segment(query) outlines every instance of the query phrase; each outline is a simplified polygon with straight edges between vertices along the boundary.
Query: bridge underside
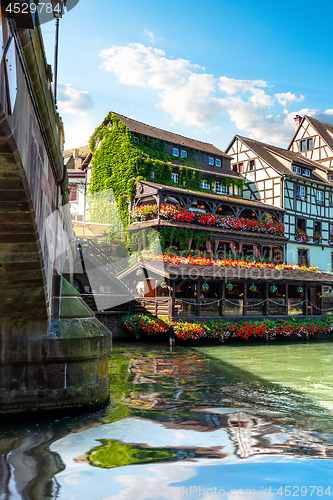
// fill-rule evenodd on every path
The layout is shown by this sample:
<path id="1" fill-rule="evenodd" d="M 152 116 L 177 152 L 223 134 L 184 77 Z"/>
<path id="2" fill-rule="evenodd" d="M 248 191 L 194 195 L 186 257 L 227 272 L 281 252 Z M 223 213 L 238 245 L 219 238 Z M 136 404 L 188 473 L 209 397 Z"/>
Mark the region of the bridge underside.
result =
<path id="1" fill-rule="evenodd" d="M 2 335 L 38 335 L 47 333 L 48 308 L 44 266 L 35 220 L 35 215 L 27 180 L 17 151 L 12 152 L 13 146 L 6 136 L 0 122 L 0 285 L 0 331 Z M 36 178 L 39 172 L 35 171 Z M 36 180 L 36 186 L 40 183 Z"/>

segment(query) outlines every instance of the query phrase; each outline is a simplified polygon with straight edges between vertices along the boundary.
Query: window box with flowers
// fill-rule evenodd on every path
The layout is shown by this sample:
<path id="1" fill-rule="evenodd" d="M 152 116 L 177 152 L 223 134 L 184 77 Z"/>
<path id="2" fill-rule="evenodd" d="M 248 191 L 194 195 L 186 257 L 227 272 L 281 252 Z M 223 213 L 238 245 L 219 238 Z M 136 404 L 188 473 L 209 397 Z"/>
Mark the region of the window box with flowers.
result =
<path id="1" fill-rule="evenodd" d="M 176 222 L 194 224 L 204 226 L 210 226 L 228 230 L 232 230 L 267 234 L 271 234 L 279 236 L 284 236 L 285 229 L 283 223 L 273 220 L 261 220 L 249 219 L 241 217 L 219 215 L 208 212 L 205 213 L 192 211 L 185 208 L 179 208 L 173 205 L 161 205 L 159 212 L 156 205 L 147 205 L 133 210 L 131 214 L 133 221 L 138 220 L 142 221 L 150 218 L 154 218 L 158 215 L 164 219 Z"/>
<path id="2" fill-rule="evenodd" d="M 316 231 L 313 238 L 314 243 L 318 244 L 318 245 L 322 244 L 323 238 L 322 239 L 322 234 L 320 232 Z"/>
<path id="3" fill-rule="evenodd" d="M 332 233 L 329 237 L 329 240 L 328 238 L 329 245 L 332 245 L 333 247 L 333 235 Z"/>
<path id="4" fill-rule="evenodd" d="M 310 242 L 312 238 L 306 232 L 299 228 L 297 228 L 296 231 L 295 237 L 295 241 L 299 242 L 300 243 L 306 243 Z"/>

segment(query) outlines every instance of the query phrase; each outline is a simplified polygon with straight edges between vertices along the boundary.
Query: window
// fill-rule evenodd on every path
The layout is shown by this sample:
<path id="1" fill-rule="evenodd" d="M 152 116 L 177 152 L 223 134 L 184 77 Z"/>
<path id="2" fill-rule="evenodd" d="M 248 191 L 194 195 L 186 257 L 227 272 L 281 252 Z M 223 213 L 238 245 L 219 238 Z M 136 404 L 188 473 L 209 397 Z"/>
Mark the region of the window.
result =
<path id="1" fill-rule="evenodd" d="M 330 193 L 330 205 L 333 205 L 333 193 Z"/>
<path id="2" fill-rule="evenodd" d="M 209 158 L 209 165 L 214 165 L 214 158 L 210 157 Z"/>
<path id="3" fill-rule="evenodd" d="M 153 180 L 155 178 L 155 174 L 154 171 L 151 171 L 150 176 Z"/>
<path id="4" fill-rule="evenodd" d="M 314 233 L 319 232 L 317 233 L 321 233 L 321 222 L 315 222 L 314 225 Z"/>
<path id="5" fill-rule="evenodd" d="M 302 231 L 306 232 L 306 221 L 305 219 L 297 218 L 296 221 L 296 227 L 297 229 L 301 229 Z"/>
<path id="6" fill-rule="evenodd" d="M 310 170 L 306 169 L 304 170 L 303 171 L 303 175 L 307 177 L 310 177 L 311 175 L 311 174 Z"/>
<path id="7" fill-rule="evenodd" d="M 293 172 L 299 174 L 301 174 L 301 168 L 296 166 L 293 166 Z"/>
<path id="8" fill-rule="evenodd" d="M 306 199 L 306 187 L 304 186 L 297 186 L 296 193 L 296 199 L 305 201 L 304 200 Z"/>
<path id="9" fill-rule="evenodd" d="M 233 164 L 235 165 L 232 165 L 232 170 L 236 172 L 237 172 L 237 164 Z"/>
<path id="10" fill-rule="evenodd" d="M 328 179 L 329 181 L 333 181 L 333 175 L 328 175 Z"/>
<path id="11" fill-rule="evenodd" d="M 249 165 L 250 171 L 254 171 L 255 167 L 255 162 L 254 160 L 250 160 Z"/>
<path id="12" fill-rule="evenodd" d="M 309 250 L 307 249 L 298 249 L 298 265 L 300 266 L 304 265 L 309 266 Z"/>
<path id="13" fill-rule="evenodd" d="M 220 159 L 216 159 L 215 163 L 217 167 L 221 167 L 221 160 Z"/>
<path id="14" fill-rule="evenodd" d="M 219 194 L 223 194 L 227 195 L 229 194 L 229 190 L 228 187 L 223 185 L 218 182 L 216 182 L 215 189 L 216 193 Z"/>
<path id="15" fill-rule="evenodd" d="M 313 149 L 313 138 L 309 138 L 308 140 L 307 138 L 307 148 L 308 150 Z"/>
<path id="16" fill-rule="evenodd" d="M 318 205 L 324 205 L 324 191 L 317 190 L 316 193 L 316 201 Z"/>
<path id="17" fill-rule="evenodd" d="M 302 151 L 306 151 L 306 140 L 301 140 L 300 143 L 300 150 Z"/>
<path id="18" fill-rule="evenodd" d="M 210 185 L 206 180 L 202 180 L 201 183 L 201 187 L 204 189 L 210 190 L 211 186 Z"/>
<path id="19" fill-rule="evenodd" d="M 329 234 L 332 235 L 333 233 L 333 224 L 330 224 L 329 227 Z"/>
<path id="20" fill-rule="evenodd" d="M 77 221 L 82 222 L 83 222 L 83 215 L 77 215 L 76 218 Z"/>
<path id="21" fill-rule="evenodd" d="M 173 155 L 178 157 L 179 155 L 179 149 L 177 148 L 173 148 Z"/>
<path id="22" fill-rule="evenodd" d="M 133 142 L 137 144 L 138 142 L 139 144 L 139 138 L 137 137 L 133 137 Z"/>
<path id="23" fill-rule="evenodd" d="M 179 174 L 173 173 L 172 172 L 171 177 L 172 182 L 177 183 L 179 182 Z"/>
<path id="24" fill-rule="evenodd" d="M 77 185 L 75 184 L 70 184 L 70 197 L 69 201 L 72 202 L 74 202 L 78 200 L 78 192 Z"/>
<path id="25" fill-rule="evenodd" d="M 182 158 L 186 158 L 187 156 L 187 151 L 185 150 L 181 150 L 181 156 Z"/>
<path id="26" fill-rule="evenodd" d="M 242 173 L 244 172 L 244 165 L 245 164 L 241 163 L 239 165 L 239 172 Z"/>

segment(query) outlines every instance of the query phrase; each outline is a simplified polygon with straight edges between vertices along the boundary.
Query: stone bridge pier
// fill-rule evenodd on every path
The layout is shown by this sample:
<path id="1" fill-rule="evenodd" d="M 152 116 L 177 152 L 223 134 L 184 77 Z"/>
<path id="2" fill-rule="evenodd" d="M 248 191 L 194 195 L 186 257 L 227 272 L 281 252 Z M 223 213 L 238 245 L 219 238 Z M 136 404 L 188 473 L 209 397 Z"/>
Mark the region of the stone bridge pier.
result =
<path id="1" fill-rule="evenodd" d="M 68 202 L 68 180 L 62 157 L 64 134 L 62 122 L 55 108 L 51 87 L 52 72 L 46 61 L 40 28 L 26 29 L 25 20 L 2 18 L 0 38 L 0 305 L 0 416 L 33 413 L 40 415 L 48 411 L 65 413 L 74 410 L 99 407 L 107 401 L 109 392 L 107 363 L 111 342 L 111 333 L 97 320 L 76 291 L 61 275 L 65 265 L 70 271 L 75 251 L 74 238 Z"/>

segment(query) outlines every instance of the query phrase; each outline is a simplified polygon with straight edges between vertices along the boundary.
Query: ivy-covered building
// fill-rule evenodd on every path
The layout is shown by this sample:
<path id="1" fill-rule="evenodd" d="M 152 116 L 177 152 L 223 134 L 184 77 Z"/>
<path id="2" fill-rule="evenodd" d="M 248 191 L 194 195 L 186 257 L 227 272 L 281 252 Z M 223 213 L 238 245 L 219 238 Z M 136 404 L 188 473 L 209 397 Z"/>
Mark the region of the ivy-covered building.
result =
<path id="1" fill-rule="evenodd" d="M 127 281 L 135 298 L 133 311 L 176 317 L 249 316 L 268 316 L 321 314 L 324 301 L 322 285 L 332 282 L 330 275 L 317 275 L 312 268 L 285 265 L 287 240 L 283 224 L 285 209 L 279 205 L 261 200 L 259 196 L 251 191 L 242 172 L 232 168 L 232 157 L 210 144 L 191 139 L 147 125 L 115 113 L 110 113 L 94 132 L 90 144 L 93 154 L 89 188 L 91 193 L 112 189 L 132 253 L 141 252 L 140 260 L 121 272 L 118 277 L 123 281 Z"/>

